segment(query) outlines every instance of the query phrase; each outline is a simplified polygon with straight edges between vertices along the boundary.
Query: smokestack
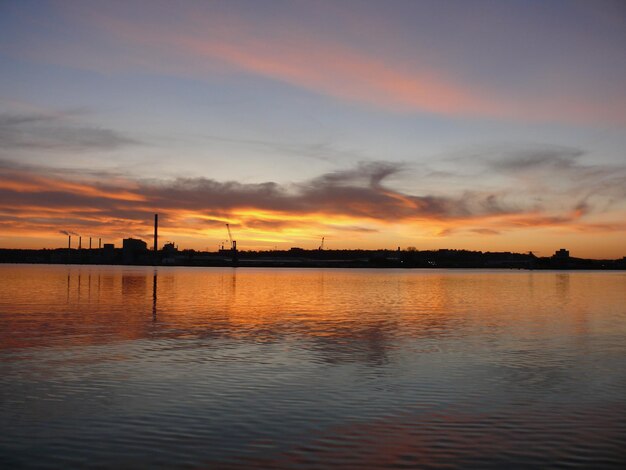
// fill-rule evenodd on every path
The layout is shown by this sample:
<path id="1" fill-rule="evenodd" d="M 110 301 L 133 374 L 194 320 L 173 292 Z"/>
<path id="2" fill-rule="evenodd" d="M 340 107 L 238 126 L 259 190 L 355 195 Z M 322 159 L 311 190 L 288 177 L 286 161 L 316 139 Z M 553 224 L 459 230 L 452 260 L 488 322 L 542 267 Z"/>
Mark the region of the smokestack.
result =
<path id="1" fill-rule="evenodd" d="M 93 249 L 92 248 L 92 237 L 89 237 L 89 250 Z"/>
<path id="2" fill-rule="evenodd" d="M 101 249 L 102 248 L 101 243 L 101 238 L 99 238 L 99 244 L 98 248 Z"/>
<path id="3" fill-rule="evenodd" d="M 156 253 L 158 250 L 158 214 L 155 214 L 154 217 L 154 252 Z"/>
<path id="4" fill-rule="evenodd" d="M 78 249 L 80 250 L 82 247 L 82 236 L 79 236 L 79 242 Z"/>
<path id="5" fill-rule="evenodd" d="M 71 235 L 68 235 L 68 250 L 72 249 L 71 248 Z"/>

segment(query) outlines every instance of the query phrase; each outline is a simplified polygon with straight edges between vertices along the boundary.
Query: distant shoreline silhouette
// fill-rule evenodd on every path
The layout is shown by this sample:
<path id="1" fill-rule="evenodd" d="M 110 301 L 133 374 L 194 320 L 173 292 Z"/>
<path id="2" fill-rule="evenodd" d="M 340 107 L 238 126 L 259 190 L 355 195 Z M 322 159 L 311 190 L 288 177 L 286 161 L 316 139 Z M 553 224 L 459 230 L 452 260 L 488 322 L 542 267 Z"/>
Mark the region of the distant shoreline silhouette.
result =
<path id="1" fill-rule="evenodd" d="M 309 250 L 294 248 L 289 250 L 245 251 L 224 249 L 213 252 L 192 250 L 180 250 L 170 242 L 160 251 L 149 250 L 142 243 L 125 243 L 124 248 L 115 248 L 109 244 L 103 248 L 85 249 L 0 249 L 0 263 L 56 264 L 189 266 L 222 267 L 231 266 L 246 267 L 307 268 L 464 268 L 503 269 L 626 269 L 626 257 L 612 260 L 589 259 L 570 257 L 568 251 L 563 249 L 548 257 L 538 257 L 531 253 L 495 252 L 444 249 L 438 250 L 337 250 Z"/>

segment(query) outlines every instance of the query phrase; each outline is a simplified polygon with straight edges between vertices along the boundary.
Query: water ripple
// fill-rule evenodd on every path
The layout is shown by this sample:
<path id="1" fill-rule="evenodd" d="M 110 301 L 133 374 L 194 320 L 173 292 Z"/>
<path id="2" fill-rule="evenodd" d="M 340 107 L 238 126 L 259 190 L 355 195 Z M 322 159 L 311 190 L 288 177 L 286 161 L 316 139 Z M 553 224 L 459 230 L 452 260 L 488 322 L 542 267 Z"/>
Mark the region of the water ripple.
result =
<path id="1" fill-rule="evenodd" d="M 118 267 L 0 266 L 0 466 L 7 468 L 329 468 L 622 468 L 625 463 L 626 433 L 626 340 L 626 275 L 622 273 L 534 273 L 530 272 L 208 269 Z"/>

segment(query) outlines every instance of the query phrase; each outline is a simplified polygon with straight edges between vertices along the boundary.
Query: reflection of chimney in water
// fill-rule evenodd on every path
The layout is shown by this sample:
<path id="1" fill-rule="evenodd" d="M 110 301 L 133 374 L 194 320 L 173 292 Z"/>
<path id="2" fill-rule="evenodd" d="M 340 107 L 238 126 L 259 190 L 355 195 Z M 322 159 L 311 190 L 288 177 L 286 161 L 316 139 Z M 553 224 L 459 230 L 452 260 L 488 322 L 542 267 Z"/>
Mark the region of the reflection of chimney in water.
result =
<path id="1" fill-rule="evenodd" d="M 153 315 L 153 322 L 156 322 L 157 318 L 157 273 L 156 268 L 153 275 L 153 307 L 152 311 Z"/>

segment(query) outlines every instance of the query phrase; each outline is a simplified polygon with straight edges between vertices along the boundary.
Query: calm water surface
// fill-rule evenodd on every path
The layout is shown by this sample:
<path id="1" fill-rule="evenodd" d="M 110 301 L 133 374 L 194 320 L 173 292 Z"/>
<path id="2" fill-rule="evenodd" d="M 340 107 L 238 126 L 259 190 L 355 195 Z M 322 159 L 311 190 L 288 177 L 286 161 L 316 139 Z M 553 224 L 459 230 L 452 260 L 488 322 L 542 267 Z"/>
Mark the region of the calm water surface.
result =
<path id="1" fill-rule="evenodd" d="M 626 272 L 557 272 L 442 270 L 301 270 L 0 265 L 0 466 L 7 468 L 34 467 L 75 468 L 85 467 L 304 468 L 347 467 L 472 468 L 620 467 L 626 463 Z"/>

